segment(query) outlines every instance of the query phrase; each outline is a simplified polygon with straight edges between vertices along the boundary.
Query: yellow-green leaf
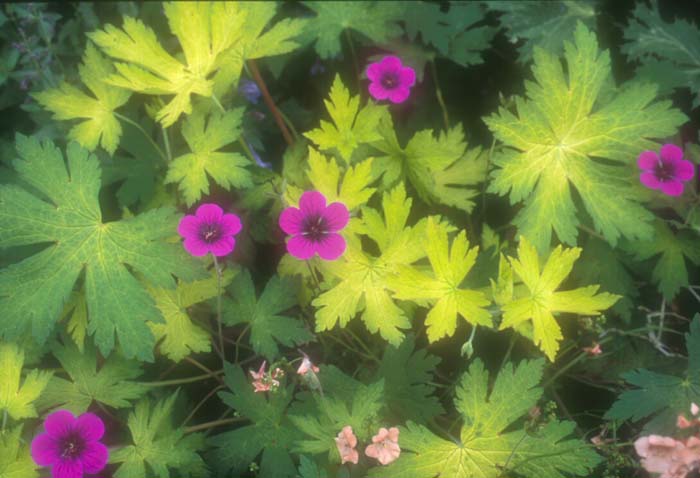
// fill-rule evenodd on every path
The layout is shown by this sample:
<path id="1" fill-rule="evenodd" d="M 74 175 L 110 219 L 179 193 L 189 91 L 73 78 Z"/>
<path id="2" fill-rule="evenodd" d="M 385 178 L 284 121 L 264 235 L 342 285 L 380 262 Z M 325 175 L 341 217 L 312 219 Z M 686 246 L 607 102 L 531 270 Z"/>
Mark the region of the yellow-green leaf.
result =
<path id="1" fill-rule="evenodd" d="M 35 370 L 28 373 L 21 383 L 21 374 L 24 362 L 24 353 L 16 344 L 8 342 L 0 342 L 0 410 L 16 420 L 38 416 L 33 403 L 41 394 L 50 380 L 53 373 Z"/>

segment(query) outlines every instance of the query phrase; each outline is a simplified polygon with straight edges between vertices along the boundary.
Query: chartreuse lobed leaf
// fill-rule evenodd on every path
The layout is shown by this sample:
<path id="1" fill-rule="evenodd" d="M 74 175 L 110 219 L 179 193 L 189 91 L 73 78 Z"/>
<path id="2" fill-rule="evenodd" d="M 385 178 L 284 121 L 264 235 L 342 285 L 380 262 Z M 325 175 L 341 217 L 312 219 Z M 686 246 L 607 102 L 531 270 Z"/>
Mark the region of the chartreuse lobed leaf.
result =
<path id="1" fill-rule="evenodd" d="M 232 7 L 238 12 L 238 16 L 246 19 L 239 27 L 241 31 L 240 36 L 229 48 L 222 52 L 217 61 L 219 68 L 214 78 L 214 91 L 217 96 L 222 96 L 230 90 L 233 85 L 237 84 L 245 61 L 286 54 L 300 47 L 300 42 L 297 38 L 302 34 L 308 22 L 306 19 L 286 18 L 270 25 L 271 20 L 277 14 L 278 2 L 236 2 Z"/>
<path id="2" fill-rule="evenodd" d="M 318 454 L 327 453 L 330 460 L 336 463 L 340 463 L 341 459 L 334 439 L 344 426 L 351 426 L 359 441 L 367 441 L 371 439 L 377 419 L 377 415 L 383 404 L 382 397 L 384 390 L 384 384 L 381 380 L 369 385 L 359 383 L 351 396 L 336 394 L 326 394 L 322 396 L 316 396 L 313 412 L 308 412 L 303 415 L 291 415 L 290 419 L 295 426 L 302 434 L 303 438 L 296 441 L 293 446 L 295 451 L 302 453 Z"/>
<path id="3" fill-rule="evenodd" d="M 203 460 L 197 452 L 204 448 L 204 436 L 198 433 L 185 435 L 183 428 L 175 428 L 172 424 L 172 413 L 177 393 L 152 405 L 147 398 L 138 402 L 128 419 L 128 426 L 131 433 L 133 444 L 118 449 L 111 454 L 109 463 L 122 463 L 114 474 L 114 478 L 143 478 L 147 476 L 157 476 L 161 478 L 177 477 L 196 478 L 208 476 L 207 468 Z"/>
<path id="4" fill-rule="evenodd" d="M 109 56 L 121 62 L 115 64 L 117 72 L 105 78 L 109 84 L 137 92 L 153 95 L 174 95 L 173 99 L 158 111 L 156 118 L 165 128 L 175 123 L 182 113 L 190 114 L 192 110 L 191 95 L 195 94 L 210 98 L 213 92 L 213 80 L 209 78 L 218 68 L 217 59 L 220 54 L 236 42 L 245 33 L 242 27 L 246 18 L 231 2 L 164 2 L 164 10 L 172 33 L 177 37 L 184 55 L 184 63 L 168 53 L 158 41 L 155 32 L 138 19 L 125 17 L 121 29 L 111 25 L 87 35 Z"/>
<path id="5" fill-rule="evenodd" d="M 462 126 L 456 126 L 435 136 L 431 130 L 418 131 L 403 149 L 400 145 L 390 117 L 385 115 L 381 120 L 379 129 L 382 139 L 372 144 L 386 155 L 374 159 L 375 175 L 383 174 L 384 185 L 391 185 L 400 179 L 408 180 L 415 188 L 422 199 L 429 203 L 440 203 L 471 212 L 475 204 L 472 199 L 480 192 L 474 187 L 486 179 L 487 160 L 480 148 L 467 149 Z"/>
<path id="6" fill-rule="evenodd" d="M 509 39 L 513 43 L 525 40 L 519 48 L 519 61 L 526 63 L 532 60 L 534 49 L 539 47 L 557 55 L 561 54 L 565 40 L 569 39 L 572 32 L 580 22 L 589 28 L 594 28 L 596 24 L 596 10 L 594 2 L 578 0 L 574 1 L 566 0 L 560 0 L 554 1 L 544 0 L 524 2 L 508 0 L 490 0 L 484 3 L 488 8 L 504 12 L 499 19 L 502 25 L 506 28 Z"/>
<path id="7" fill-rule="evenodd" d="M 343 84 L 340 76 L 336 75 L 330 91 L 330 98 L 324 102 L 333 123 L 324 120 L 320 120 L 320 127 L 305 133 L 306 137 L 312 141 L 323 151 L 333 150 L 337 151 L 345 162 L 350 163 L 354 151 L 362 144 L 371 143 L 382 139 L 377 129 L 381 118 L 387 111 L 386 106 L 379 106 L 371 102 L 360 108 L 360 96 L 350 96 L 350 92 Z M 340 4 L 334 3 L 327 8 L 334 8 Z M 362 4 L 361 8 L 366 11 L 366 5 Z"/>
<path id="8" fill-rule="evenodd" d="M 504 146 L 493 158 L 495 168 L 488 190 L 501 195 L 509 194 L 511 204 L 525 202 L 515 219 L 519 232 L 544 252 L 549 247 L 552 230 L 563 243 L 575 245 L 579 220 L 571 189 L 575 188 L 596 229 L 613 246 L 621 236 L 632 239 L 649 239 L 653 233 L 651 222 L 653 215 L 642 206 L 643 193 L 637 177 L 636 159 L 640 151 L 659 148 L 649 139 L 673 135 L 686 118 L 667 101 L 653 103 L 657 88 L 652 84 L 630 83 L 615 91 L 610 90 L 612 84 L 609 52 L 599 52 L 595 35 L 581 23 L 577 24 L 573 43 L 566 42 L 564 47 L 567 70 L 565 74 L 559 57 L 546 50 L 535 47 L 533 73 L 536 81 L 526 83 L 526 98 L 516 98 L 516 114 L 504 108 L 484 120 L 494 135 Z"/>
<path id="9" fill-rule="evenodd" d="M 0 341 L 0 412 L 8 415 L 15 420 L 20 420 L 37 416 L 34 403 L 44 390 L 52 376 L 51 372 L 33 370 L 26 375 L 22 382 L 21 375 L 24 363 L 24 352 L 15 343 Z M 0 471 L 2 466 L 0 459 Z"/>
<path id="10" fill-rule="evenodd" d="M 213 277 L 193 282 L 179 282 L 176 289 L 149 287 L 149 291 L 153 298 L 164 319 L 164 323 L 148 323 L 157 341 L 163 340 L 160 344 L 160 352 L 177 363 L 192 353 L 207 352 L 211 351 L 210 337 L 209 333 L 191 320 L 187 311 L 189 307 L 218 295 L 219 287 L 219 280 L 215 272 Z M 230 270 L 222 273 L 221 284 L 222 289 L 230 283 L 234 275 Z"/>
<path id="11" fill-rule="evenodd" d="M 323 60 L 337 57 L 341 52 L 341 36 L 346 29 L 350 29 L 363 35 L 376 43 L 384 43 L 390 39 L 401 35 L 401 29 L 396 21 L 401 20 L 402 10 L 401 2 L 390 1 L 359 3 L 351 1 L 340 1 L 331 3 L 324 1 L 307 1 L 303 3 L 317 14 L 310 20 L 306 27 L 306 37 L 315 42 L 315 50 Z"/>
<path id="12" fill-rule="evenodd" d="M 700 28 L 685 20 L 675 19 L 671 22 L 665 22 L 662 18 L 656 1 L 652 0 L 651 8 L 644 2 L 637 3 L 633 15 L 624 31 L 625 42 L 621 50 L 629 57 L 642 63 L 641 67 L 637 69 L 636 74 L 659 84 L 662 91 L 669 94 L 673 88 L 689 88 L 693 94 L 693 107 L 700 106 L 700 95 L 696 92 L 700 91 Z"/>
<path id="13" fill-rule="evenodd" d="M 637 241 L 630 244 L 630 249 L 637 260 L 641 261 L 659 256 L 652 273 L 652 279 L 657 285 L 659 290 L 668 301 L 672 300 L 682 287 L 686 287 L 689 283 L 688 270 L 686 266 L 686 260 L 696 265 L 700 265 L 700 237 L 694 231 L 686 229 L 674 233 L 661 219 L 654 222 L 655 233 L 652 239 L 648 241 Z"/>
<path id="14" fill-rule="evenodd" d="M 204 272 L 196 261 L 187 255 L 179 244 L 165 242 L 176 231 L 178 216 L 172 208 L 155 209 L 128 219 L 103 224 L 98 197 L 100 186 L 100 171 L 98 159 L 73 142 L 68 145 L 66 164 L 59 149 L 50 142 L 40 143 L 37 139 L 17 136 L 18 157 L 14 164 L 20 178 L 39 195 L 16 185 L 0 185 L 0 247 L 34 244 L 49 244 L 44 250 L 0 271 L 0 333 L 11 340 L 31 328 L 36 341 L 43 342 L 52 330 L 79 277 L 84 273 L 84 288 L 89 315 L 88 330 L 105 356 L 115 347 L 115 331 L 123 352 L 128 357 L 151 361 L 155 340 L 146 322 L 160 320 L 160 315 L 144 285 L 133 276 L 130 269 L 141 275 L 149 283 L 157 287 L 174 288 L 173 274 L 184 280 L 194 280 Z"/>
<path id="15" fill-rule="evenodd" d="M 54 375 L 39 400 L 41 408 L 52 408 L 59 407 L 68 409 L 77 414 L 86 412 L 94 400 L 114 408 L 131 408 L 131 401 L 139 398 L 148 391 L 146 385 L 133 381 L 143 373 L 138 361 L 124 359 L 116 353 L 111 354 L 98 369 L 97 360 L 97 350 L 91 345 L 85 344 L 83 351 L 72 345 L 55 345 L 51 352 L 68 375 L 68 379 Z"/>
<path id="16" fill-rule="evenodd" d="M 229 391 L 219 393 L 219 397 L 229 406 L 252 423 L 212 437 L 210 441 L 215 448 L 212 454 L 213 462 L 222 468 L 222 472 L 232 471 L 237 472 L 244 470 L 262 453 L 258 477 L 263 478 L 296 478 L 296 469 L 289 452 L 299 433 L 289 420 L 287 410 L 292 399 L 292 386 L 286 387 L 282 386 L 274 393 L 261 395 L 256 393 L 240 367 L 226 363 L 224 379 Z"/>
<path id="17" fill-rule="evenodd" d="M 232 187 L 241 188 L 252 186 L 251 173 L 245 167 L 251 162 L 240 153 L 217 151 L 236 141 L 240 135 L 244 108 L 238 108 L 224 113 L 213 112 L 205 122 L 205 112 L 198 109 L 183 122 L 182 133 L 192 152 L 175 158 L 170 164 L 165 183 L 177 182 L 184 195 L 186 203 L 190 206 L 210 190 L 208 176 L 221 186 L 227 189 Z"/>
<path id="18" fill-rule="evenodd" d="M 40 476 L 36 465 L 31 457 L 29 447 L 22 439 L 22 425 L 14 428 L 5 430 L 0 433 L 0 478 L 37 478 Z"/>
<path id="19" fill-rule="evenodd" d="M 686 414 L 691 403 L 698 403 L 700 399 L 700 314 L 696 314 L 691 322 L 689 333 L 685 334 L 685 339 L 688 355 L 688 368 L 681 376 L 664 374 L 645 369 L 637 369 L 625 373 L 621 376 L 627 383 L 635 387 L 624 391 L 619 395 L 617 400 L 604 416 L 608 419 L 631 420 L 635 422 L 652 417 L 645 425 L 644 429 L 648 433 L 664 434 L 676 432 L 676 421 L 679 414 Z"/>
<path id="20" fill-rule="evenodd" d="M 57 87 L 33 95 L 39 103 L 54 114 L 54 119 L 61 120 L 86 119 L 70 129 L 68 137 L 92 152 L 100 145 L 111 154 L 115 152 L 122 134 L 122 128 L 113 111 L 127 102 L 131 94 L 128 90 L 109 85 L 103 81 L 115 71 L 111 63 L 101 55 L 92 43 L 88 42 L 83 59 L 83 63 L 78 67 L 80 77 L 83 83 L 92 93 L 94 97 L 89 96 L 79 89 L 65 82 Z"/>
<path id="21" fill-rule="evenodd" d="M 375 376 L 375 380 L 384 379 L 384 393 L 383 398 L 390 416 L 395 418 L 395 422 L 404 421 L 408 418 L 419 423 L 425 423 L 444 412 L 438 397 L 434 395 L 435 387 L 429 384 L 433 379 L 433 372 L 440 361 L 438 357 L 428 354 L 427 349 L 415 349 L 415 339 L 413 335 L 408 335 L 404 341 L 397 347 L 386 347 L 378 369 Z"/>
<path id="22" fill-rule="evenodd" d="M 280 352 L 278 344 L 290 347 L 312 340 L 313 336 L 304 326 L 303 320 L 287 316 L 283 313 L 297 305 L 297 294 L 298 286 L 291 278 L 274 276 L 269 281 L 257 299 L 254 283 L 248 270 L 243 270 L 233 281 L 229 289 L 231 298 L 224 301 L 222 320 L 229 326 L 241 323 L 248 323 L 250 327 L 250 343 L 256 353 L 264 356 L 271 361 L 277 358 Z"/>
<path id="23" fill-rule="evenodd" d="M 554 361 L 562 336 L 561 329 L 554 317 L 556 313 L 567 313 L 591 315 L 598 315 L 613 305 L 621 296 L 607 293 L 598 293 L 599 285 L 592 285 L 566 291 L 557 290 L 570 273 L 581 252 L 580 248 L 563 249 L 561 245 L 552 250 L 541 270 L 537 249 L 521 236 L 518 248 L 518 258 L 509 258 L 512 269 L 524 284 L 527 291 L 502 305 L 503 319 L 500 325 L 500 330 L 510 327 L 518 328 L 527 325 L 527 331 L 531 330 L 533 342 L 541 349 L 550 360 Z"/>
<path id="24" fill-rule="evenodd" d="M 432 273 L 426 273 L 417 267 L 409 265 L 398 265 L 397 274 L 390 279 L 389 283 L 394 292 L 394 297 L 403 300 L 410 300 L 430 307 L 425 323 L 428 340 L 434 342 L 446 336 L 453 336 L 457 328 L 457 317 L 461 317 L 473 326 L 481 325 L 492 326 L 491 314 L 484 308 L 491 303 L 483 292 L 459 287 L 475 264 L 478 252 L 478 246 L 470 249 L 465 230 L 461 231 L 453 240 L 450 248 L 447 226 L 438 222 L 432 217 L 428 217 L 426 233 L 420 244 L 425 251 L 430 262 Z"/>
<path id="25" fill-rule="evenodd" d="M 409 421 L 405 427 L 400 427 L 401 455 L 397 461 L 386 467 L 377 467 L 370 470 L 369 477 L 398 478 L 434 478 L 438 476 L 454 478 L 497 478 L 505 475 L 504 470 L 515 470 L 520 475 L 547 478 L 562 478 L 566 476 L 587 476 L 600 461 L 600 457 L 580 440 L 567 437 L 574 431 L 575 423 L 553 421 L 537 432 L 532 433 L 515 425 L 542 396 L 542 389 L 537 386 L 542 376 L 543 360 L 523 361 L 517 367 L 509 363 L 503 367 L 489 392 L 489 375 L 480 360 L 475 360 L 459 382 L 455 404 L 463 421 L 459 439 L 447 440 L 436 435 L 427 428 Z"/>
<path id="26" fill-rule="evenodd" d="M 392 345 L 398 345 L 404 338 L 402 330 L 410 327 L 410 321 L 404 310 L 397 305 L 392 297 L 389 276 L 396 274 L 398 265 L 409 265 L 424 257 L 425 253 L 419 245 L 424 232 L 424 223 L 411 227 L 406 225 L 412 202 L 406 195 L 405 187 L 401 184 L 384 195 L 382 201 L 384 218 L 375 209 L 362 207 L 362 233 L 378 245 L 380 255 L 375 257 L 364 252 L 361 246 L 359 237 L 352 235 L 348 237 L 347 249 L 341 259 L 327 264 L 325 269 L 331 277 L 339 279 L 313 301 L 316 310 L 316 332 L 331 330 L 338 322 L 342 328 L 358 313 L 368 330 L 373 333 L 377 332 Z"/>
<path id="27" fill-rule="evenodd" d="M 482 63 L 481 52 L 489 47 L 491 41 L 497 31 L 494 27 L 486 25 L 473 26 L 485 20 L 485 9 L 476 2 L 455 2 L 451 4 L 448 11 L 443 12 L 440 4 L 429 2 L 413 2 L 402 14 L 406 32 L 410 40 L 414 40 L 419 34 L 423 44 L 432 46 L 442 55 L 463 66 Z"/>

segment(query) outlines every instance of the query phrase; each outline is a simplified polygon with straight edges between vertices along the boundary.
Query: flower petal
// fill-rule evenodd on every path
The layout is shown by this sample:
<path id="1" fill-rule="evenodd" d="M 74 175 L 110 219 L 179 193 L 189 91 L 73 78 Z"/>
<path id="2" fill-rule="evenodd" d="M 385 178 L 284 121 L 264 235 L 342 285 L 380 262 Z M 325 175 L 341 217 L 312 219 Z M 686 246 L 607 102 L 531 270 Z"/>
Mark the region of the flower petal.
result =
<path id="1" fill-rule="evenodd" d="M 323 216 L 328 226 L 330 232 L 336 232 L 344 228 L 347 224 L 349 220 L 349 213 L 347 208 L 343 203 L 337 202 L 329 204 L 324 213 Z"/>
<path id="2" fill-rule="evenodd" d="M 335 233 L 331 233 L 325 235 L 321 241 L 316 244 L 316 250 L 321 258 L 325 260 L 334 260 L 340 257 L 344 252 L 346 248 L 346 243 L 344 239 L 340 234 Z"/>
<path id="3" fill-rule="evenodd" d="M 643 170 L 653 171 L 659 162 L 659 158 L 657 153 L 653 151 L 643 151 L 639 156 L 637 162 L 638 167 Z"/>
<path id="4" fill-rule="evenodd" d="M 51 437 L 59 439 L 64 437 L 66 434 L 70 433 L 76 420 L 73 414 L 67 410 L 59 410 L 52 413 L 45 418 L 44 426 L 47 433 Z"/>
<path id="5" fill-rule="evenodd" d="M 380 80 L 382 72 L 382 67 L 380 62 L 371 63 L 367 68 L 366 71 L 367 78 L 372 82 L 376 82 Z"/>
<path id="6" fill-rule="evenodd" d="M 682 182 L 675 180 L 668 180 L 670 181 L 665 181 L 661 183 L 660 188 L 663 193 L 669 196 L 679 196 L 682 194 L 684 187 Z"/>
<path id="7" fill-rule="evenodd" d="M 103 421 L 96 415 L 92 413 L 85 413 L 78 417 L 74 426 L 74 430 L 78 431 L 83 439 L 87 441 L 95 441 L 101 439 L 105 430 Z"/>
<path id="8" fill-rule="evenodd" d="M 234 250 L 236 242 L 232 236 L 224 236 L 215 242 L 209 245 L 209 249 L 215 256 L 220 257 L 225 256 L 229 254 Z"/>
<path id="9" fill-rule="evenodd" d="M 694 164 L 690 161 L 686 160 L 682 160 L 674 162 L 675 176 L 677 180 L 683 181 L 687 181 L 693 178 L 695 170 Z"/>
<path id="10" fill-rule="evenodd" d="M 402 67 L 399 72 L 399 84 L 405 87 L 410 87 L 414 85 L 416 80 L 416 75 L 414 69 L 410 67 Z"/>
<path id="11" fill-rule="evenodd" d="M 372 97 L 377 100 L 383 100 L 388 98 L 391 92 L 387 89 L 382 86 L 379 82 L 372 82 L 369 86 L 369 92 Z"/>
<path id="12" fill-rule="evenodd" d="M 106 465 L 109 458 L 109 451 L 105 445 L 97 441 L 93 441 L 86 444 L 84 449 L 80 457 L 85 473 L 93 474 L 101 471 Z"/>
<path id="13" fill-rule="evenodd" d="M 280 214 L 279 221 L 279 225 L 283 232 L 290 235 L 302 233 L 303 215 L 299 209 L 294 207 L 288 207 Z"/>
<path id="14" fill-rule="evenodd" d="M 295 257 L 302 260 L 310 259 L 316 253 L 316 244 L 309 240 L 307 240 L 305 236 L 297 235 L 289 239 L 287 243 L 287 249 L 290 254 Z"/>
<path id="15" fill-rule="evenodd" d="M 242 228 L 242 224 L 240 218 L 235 214 L 224 214 L 221 218 L 222 234 L 229 236 L 238 234 Z"/>
<path id="16" fill-rule="evenodd" d="M 390 92 L 389 96 L 389 100 L 393 103 L 398 104 L 402 103 L 410 96 L 410 91 L 408 87 L 400 86 Z"/>
<path id="17" fill-rule="evenodd" d="M 675 161 L 683 159 L 683 152 L 681 148 L 673 144 L 666 144 L 662 146 L 660 152 L 661 158 L 665 160 Z"/>
<path id="18" fill-rule="evenodd" d="M 207 223 L 211 224 L 219 221 L 223 214 L 222 208 L 216 204 L 211 203 L 207 203 L 199 206 L 196 211 L 196 216 Z"/>
<path id="19" fill-rule="evenodd" d="M 57 440 L 45 433 L 43 433 L 36 436 L 31 443 L 31 455 L 35 463 L 41 466 L 50 466 L 60 460 L 60 452 Z"/>
<path id="20" fill-rule="evenodd" d="M 317 191 L 307 191 L 302 194 L 299 203 L 299 208 L 304 216 L 311 215 L 318 215 L 322 214 L 326 207 L 326 200 L 324 195 Z"/>
<path id="21" fill-rule="evenodd" d="M 186 251 L 192 255 L 192 256 L 199 257 L 207 255 L 210 249 L 209 245 L 197 237 L 189 237 L 184 240 L 183 245 Z"/>
<path id="22" fill-rule="evenodd" d="M 202 221 L 195 216 L 189 215 L 185 215 L 180 221 L 178 225 L 178 234 L 184 238 L 193 237 L 197 236 Z"/>
<path id="23" fill-rule="evenodd" d="M 661 184 L 653 173 L 649 172 L 645 172 L 640 175 L 640 182 L 645 186 L 651 189 L 659 189 Z"/>
<path id="24" fill-rule="evenodd" d="M 52 468 L 51 472 L 53 478 L 83 478 L 83 473 L 84 473 L 82 464 L 80 461 L 66 460 L 57 462 Z"/>
<path id="25" fill-rule="evenodd" d="M 390 55 L 383 58 L 380 63 L 382 73 L 391 72 L 397 72 L 401 69 L 402 65 L 401 59 L 394 55 Z"/>

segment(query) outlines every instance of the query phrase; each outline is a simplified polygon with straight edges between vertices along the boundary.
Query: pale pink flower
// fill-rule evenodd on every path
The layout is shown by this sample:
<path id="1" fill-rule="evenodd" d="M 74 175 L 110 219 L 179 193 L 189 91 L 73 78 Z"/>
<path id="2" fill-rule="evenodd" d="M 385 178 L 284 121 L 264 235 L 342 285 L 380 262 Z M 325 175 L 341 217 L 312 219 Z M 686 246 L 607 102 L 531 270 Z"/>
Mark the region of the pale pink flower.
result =
<path id="1" fill-rule="evenodd" d="M 250 373 L 254 380 L 253 380 L 252 384 L 254 388 L 254 392 L 263 392 L 278 388 L 281 383 L 276 379 L 284 375 L 281 369 L 277 368 L 271 373 L 265 371 L 266 365 L 266 361 L 263 361 L 257 373 L 250 369 Z"/>
<path id="2" fill-rule="evenodd" d="M 691 420 L 687 419 L 683 414 L 679 414 L 677 418 L 677 424 L 676 424 L 679 429 L 686 429 L 696 425 L 700 425 L 700 418 L 691 419 Z M 692 416 L 697 416 L 700 411 L 700 407 L 695 403 L 691 403 L 690 410 Z"/>
<path id="3" fill-rule="evenodd" d="M 583 347 L 583 351 L 587 354 L 591 356 L 597 356 L 602 354 L 602 349 L 599 343 L 595 342 L 592 347 Z"/>
<path id="4" fill-rule="evenodd" d="M 674 438 L 655 435 L 642 437 L 635 441 L 635 450 L 642 459 L 641 464 L 648 472 L 660 474 L 659 478 L 685 478 L 690 472 L 700 469 L 700 439 L 693 437 L 689 438 L 685 443 Z"/>
<path id="5" fill-rule="evenodd" d="M 693 416 L 697 416 L 700 412 L 700 408 L 695 402 L 691 403 L 691 408 L 690 406 L 691 413 Z"/>
<path id="6" fill-rule="evenodd" d="M 351 426 L 344 426 L 335 439 L 336 445 L 341 458 L 341 463 L 343 464 L 347 462 L 357 464 L 359 459 L 358 451 L 354 448 L 357 446 L 357 439 L 354 434 Z"/>
<path id="7" fill-rule="evenodd" d="M 367 446 L 364 453 L 369 457 L 377 459 L 382 465 L 387 465 L 396 460 L 399 456 L 401 451 L 398 443 L 399 437 L 399 429 L 395 427 L 388 429 L 382 427 L 376 435 L 372 439 L 372 444 Z"/>
<path id="8" fill-rule="evenodd" d="M 296 373 L 303 376 L 309 373 L 309 372 L 313 372 L 314 374 L 319 373 L 320 369 L 314 364 L 306 354 L 303 354 L 303 359 Z"/>

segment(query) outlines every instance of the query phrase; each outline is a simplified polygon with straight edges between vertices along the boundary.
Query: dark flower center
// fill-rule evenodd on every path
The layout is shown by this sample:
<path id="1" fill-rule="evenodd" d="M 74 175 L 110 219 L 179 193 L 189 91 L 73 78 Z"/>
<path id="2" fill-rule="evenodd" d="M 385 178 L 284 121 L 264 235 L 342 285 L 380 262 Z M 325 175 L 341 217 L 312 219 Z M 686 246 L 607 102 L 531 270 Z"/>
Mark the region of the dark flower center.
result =
<path id="1" fill-rule="evenodd" d="M 665 181 L 672 180 L 675 176 L 675 170 L 672 163 L 668 162 L 659 161 L 655 167 L 654 174 L 658 180 L 663 182 Z"/>
<path id="2" fill-rule="evenodd" d="M 384 88 L 389 89 L 393 89 L 397 87 L 399 82 L 396 73 L 385 73 L 381 79 L 381 84 Z"/>
<path id="3" fill-rule="evenodd" d="M 199 236 L 202 241 L 208 244 L 216 243 L 221 237 L 223 233 L 219 224 L 203 224 L 200 228 L 199 232 Z"/>
<path id="4" fill-rule="evenodd" d="M 317 242 L 321 240 L 325 234 L 329 232 L 327 223 L 324 217 L 320 215 L 310 215 L 305 218 L 302 225 L 302 234 L 312 241 Z"/>
<path id="5" fill-rule="evenodd" d="M 80 435 L 72 433 L 62 439 L 59 443 L 59 447 L 61 454 L 61 458 L 71 459 L 75 459 L 80 456 L 83 452 L 86 444 L 84 439 Z"/>

